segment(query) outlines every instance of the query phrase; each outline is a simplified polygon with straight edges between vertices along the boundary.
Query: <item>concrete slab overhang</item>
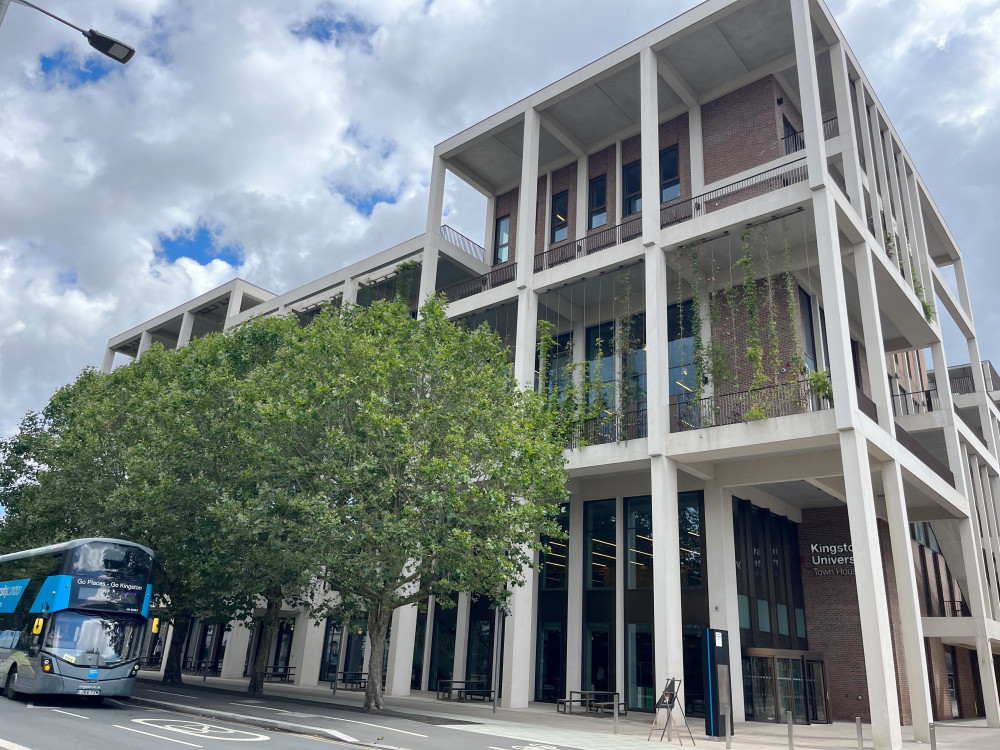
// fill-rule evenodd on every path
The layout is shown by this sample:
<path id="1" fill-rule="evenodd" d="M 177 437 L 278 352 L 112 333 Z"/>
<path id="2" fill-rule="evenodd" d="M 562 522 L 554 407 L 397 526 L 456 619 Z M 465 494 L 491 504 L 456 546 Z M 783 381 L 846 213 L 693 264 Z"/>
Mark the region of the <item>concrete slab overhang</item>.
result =
<path id="1" fill-rule="evenodd" d="M 1000 654 L 1000 622 L 988 618 L 974 617 L 921 617 L 924 638 L 939 638 L 947 644 L 952 645 L 960 645 L 975 648 L 976 644 L 976 638 L 982 626 L 993 645 L 993 651 Z"/>

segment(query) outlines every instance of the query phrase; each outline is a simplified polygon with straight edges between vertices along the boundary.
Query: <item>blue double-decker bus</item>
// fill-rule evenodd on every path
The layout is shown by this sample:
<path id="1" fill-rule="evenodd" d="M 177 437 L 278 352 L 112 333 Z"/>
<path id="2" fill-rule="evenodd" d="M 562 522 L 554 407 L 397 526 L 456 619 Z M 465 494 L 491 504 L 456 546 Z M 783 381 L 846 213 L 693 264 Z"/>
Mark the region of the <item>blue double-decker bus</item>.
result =
<path id="1" fill-rule="evenodd" d="M 154 553 L 144 546 L 117 539 L 87 538 L 0 556 L 0 685 L 9 699 L 19 694 L 69 694 L 101 699 L 108 696 L 129 696 L 139 667 L 139 659 L 152 592 Z"/>

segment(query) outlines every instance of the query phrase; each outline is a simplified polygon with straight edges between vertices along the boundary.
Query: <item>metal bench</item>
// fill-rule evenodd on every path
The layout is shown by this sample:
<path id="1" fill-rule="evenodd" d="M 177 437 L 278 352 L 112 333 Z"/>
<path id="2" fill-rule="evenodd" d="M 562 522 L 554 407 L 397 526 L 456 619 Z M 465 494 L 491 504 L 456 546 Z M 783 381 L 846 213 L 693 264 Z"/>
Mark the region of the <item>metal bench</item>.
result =
<path id="1" fill-rule="evenodd" d="M 277 681 L 286 682 L 294 676 L 295 666 L 281 667 L 268 666 L 270 667 L 265 667 L 264 674 L 265 681 L 271 682 L 277 680 Z"/>

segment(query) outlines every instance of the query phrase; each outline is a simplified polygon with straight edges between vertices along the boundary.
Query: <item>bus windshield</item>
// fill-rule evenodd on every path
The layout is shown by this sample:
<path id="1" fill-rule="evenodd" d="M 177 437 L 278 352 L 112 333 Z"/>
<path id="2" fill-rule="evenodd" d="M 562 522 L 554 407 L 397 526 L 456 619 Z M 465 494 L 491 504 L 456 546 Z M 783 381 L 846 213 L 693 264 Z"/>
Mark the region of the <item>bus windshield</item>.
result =
<path id="1" fill-rule="evenodd" d="M 138 658 L 145 623 L 142 619 L 124 616 L 87 614 L 71 611 L 63 611 L 55 614 L 51 623 L 44 643 L 44 650 L 60 659 L 75 665 L 107 667 Z"/>

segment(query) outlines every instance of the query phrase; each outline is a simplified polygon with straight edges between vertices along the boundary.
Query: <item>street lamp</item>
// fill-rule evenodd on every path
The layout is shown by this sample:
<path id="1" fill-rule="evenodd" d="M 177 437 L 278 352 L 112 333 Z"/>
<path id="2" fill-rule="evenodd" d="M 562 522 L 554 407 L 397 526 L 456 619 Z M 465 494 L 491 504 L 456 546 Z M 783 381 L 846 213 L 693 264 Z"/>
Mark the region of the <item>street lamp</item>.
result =
<path id="1" fill-rule="evenodd" d="M 128 62 L 135 55 L 135 49 L 113 38 L 103 34 L 93 29 L 85 30 L 46 10 L 26 0 L 0 0 L 0 25 L 3 22 L 8 6 L 12 2 L 32 8 L 80 32 L 85 36 L 92 47 L 106 56 L 123 64 Z"/>

